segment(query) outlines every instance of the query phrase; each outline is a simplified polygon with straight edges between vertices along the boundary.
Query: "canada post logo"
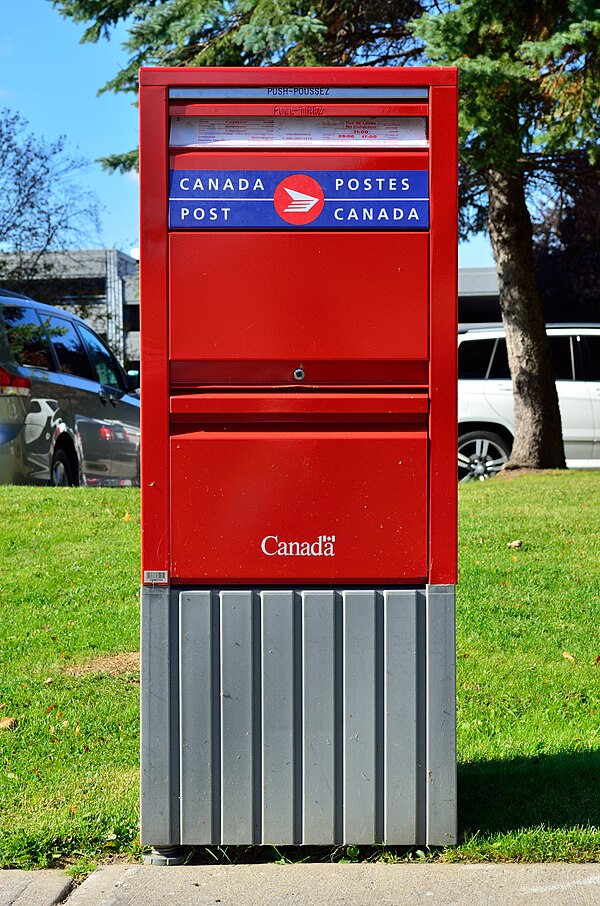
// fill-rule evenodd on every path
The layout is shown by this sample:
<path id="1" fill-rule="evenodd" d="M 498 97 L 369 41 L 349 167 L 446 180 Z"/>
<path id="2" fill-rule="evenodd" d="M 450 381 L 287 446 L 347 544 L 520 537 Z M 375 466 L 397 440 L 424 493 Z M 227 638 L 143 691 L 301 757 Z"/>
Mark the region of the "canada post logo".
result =
<path id="1" fill-rule="evenodd" d="M 170 174 L 169 197 L 169 228 L 174 229 L 288 229 L 293 228 L 344 229 L 375 229 L 416 230 L 429 228 L 428 172 L 424 170 L 380 171 L 313 171 L 304 173 L 275 171 L 238 171 L 172 170 Z"/>
<path id="2" fill-rule="evenodd" d="M 317 180 L 310 176 L 298 174 L 286 177 L 279 183 L 274 192 L 273 201 L 275 211 L 286 223 L 301 226 L 311 223 L 321 214 L 325 201 L 324 190 Z"/>

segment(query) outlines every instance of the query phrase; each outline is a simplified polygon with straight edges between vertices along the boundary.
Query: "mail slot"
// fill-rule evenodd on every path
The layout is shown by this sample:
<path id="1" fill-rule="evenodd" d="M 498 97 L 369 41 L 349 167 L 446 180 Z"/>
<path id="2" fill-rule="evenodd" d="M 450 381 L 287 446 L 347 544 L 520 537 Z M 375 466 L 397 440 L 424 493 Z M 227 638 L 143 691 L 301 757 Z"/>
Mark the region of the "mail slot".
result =
<path id="1" fill-rule="evenodd" d="M 456 71 L 450 68 L 142 69 L 140 87 L 142 434 L 142 841 L 155 847 L 148 861 L 176 862 L 181 844 L 443 844 L 455 841 L 454 590 L 456 579 Z"/>
<path id="2" fill-rule="evenodd" d="M 172 402 L 174 425 L 171 442 L 171 505 L 178 518 L 172 522 L 172 578 L 194 582 L 294 583 L 327 583 L 335 566 L 336 578 L 343 582 L 414 582 L 415 576 L 424 581 L 427 571 L 427 401 L 425 396 L 372 395 L 365 398 L 345 395 L 341 400 L 333 394 L 265 396 L 253 393 L 249 399 L 176 397 Z"/>

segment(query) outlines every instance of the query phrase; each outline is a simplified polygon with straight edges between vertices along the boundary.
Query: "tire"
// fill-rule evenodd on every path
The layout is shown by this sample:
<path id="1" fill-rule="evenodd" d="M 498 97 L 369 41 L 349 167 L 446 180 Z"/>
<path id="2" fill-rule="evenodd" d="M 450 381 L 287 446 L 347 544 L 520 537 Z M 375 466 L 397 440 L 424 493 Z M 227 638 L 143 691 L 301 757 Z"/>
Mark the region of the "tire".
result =
<path id="1" fill-rule="evenodd" d="M 73 474 L 73 468 L 68 456 L 64 450 L 60 449 L 55 451 L 52 462 L 51 471 L 51 478 L 50 485 L 56 487 L 71 487 L 77 484 Z"/>
<path id="2" fill-rule="evenodd" d="M 460 483 L 475 480 L 484 481 L 494 476 L 509 459 L 510 451 L 510 446 L 504 438 L 492 432 L 482 430 L 470 432 L 459 437 L 458 446 L 458 478 Z"/>

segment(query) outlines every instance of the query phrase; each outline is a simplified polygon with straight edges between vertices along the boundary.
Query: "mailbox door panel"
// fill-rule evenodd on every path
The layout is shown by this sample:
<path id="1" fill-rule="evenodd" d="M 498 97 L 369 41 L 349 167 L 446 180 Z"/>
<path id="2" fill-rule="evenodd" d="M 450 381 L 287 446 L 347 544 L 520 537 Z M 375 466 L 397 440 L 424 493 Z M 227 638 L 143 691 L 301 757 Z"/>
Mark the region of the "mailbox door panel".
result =
<path id="1" fill-rule="evenodd" d="M 172 579 L 181 582 L 339 582 L 412 582 L 427 575 L 427 442 L 425 430 L 373 431 L 266 430 L 260 431 L 192 431 L 171 438 Z"/>
<path id="2" fill-rule="evenodd" d="M 424 233 L 305 233 L 292 231 L 284 233 L 217 232 L 209 233 L 180 232 L 170 235 L 171 277 L 170 332 L 171 359 L 177 361 L 250 363 L 268 360 L 285 360 L 295 365 L 308 361 L 372 361 L 428 360 L 428 236 Z"/>

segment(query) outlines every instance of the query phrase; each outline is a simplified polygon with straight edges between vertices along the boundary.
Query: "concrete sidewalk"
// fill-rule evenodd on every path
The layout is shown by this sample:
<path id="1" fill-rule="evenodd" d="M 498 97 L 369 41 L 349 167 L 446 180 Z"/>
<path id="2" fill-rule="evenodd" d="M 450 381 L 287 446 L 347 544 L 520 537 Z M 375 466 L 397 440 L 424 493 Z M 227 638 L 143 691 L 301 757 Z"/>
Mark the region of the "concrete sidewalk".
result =
<path id="1" fill-rule="evenodd" d="M 600 904 L 600 864 L 579 865 L 558 863 L 527 865 L 348 864 L 332 864 L 204 866 L 162 867 L 124 864 L 100 867 L 80 886 L 72 888 L 69 878 L 61 871 L 0 871 L 0 906 L 53 906 L 58 903 L 74 906 L 204 906 L 331 906 L 400 906 L 427 899 L 439 906 L 509 906 L 533 903 L 566 906 L 570 904 Z"/>

